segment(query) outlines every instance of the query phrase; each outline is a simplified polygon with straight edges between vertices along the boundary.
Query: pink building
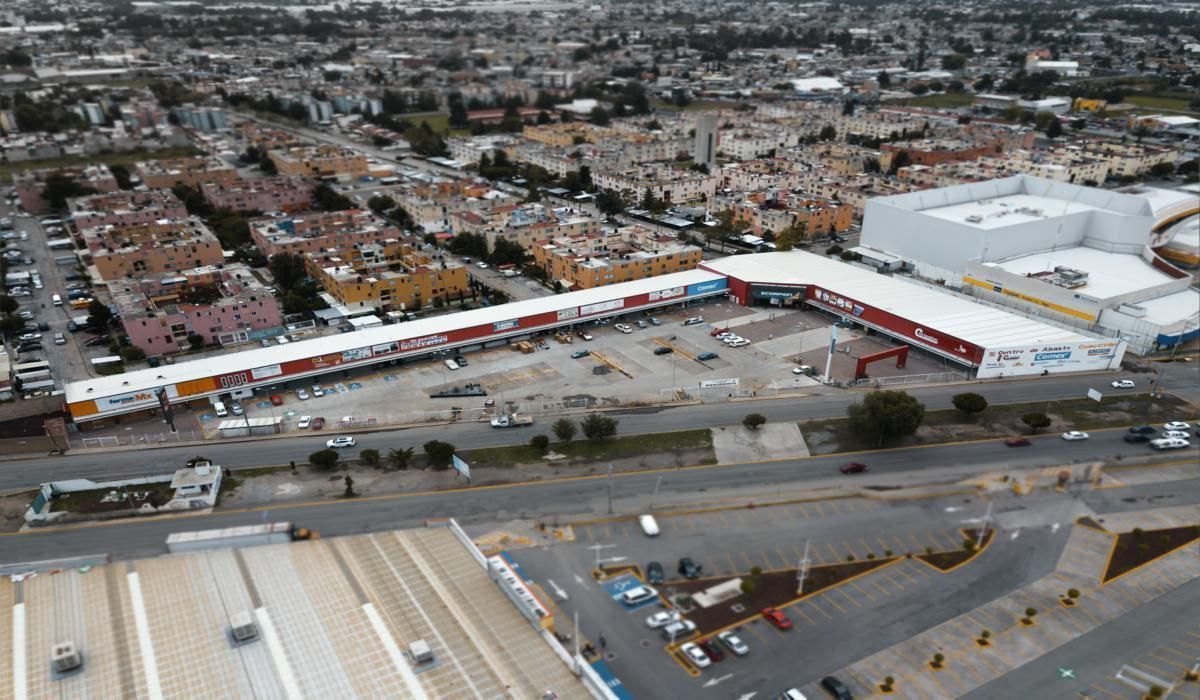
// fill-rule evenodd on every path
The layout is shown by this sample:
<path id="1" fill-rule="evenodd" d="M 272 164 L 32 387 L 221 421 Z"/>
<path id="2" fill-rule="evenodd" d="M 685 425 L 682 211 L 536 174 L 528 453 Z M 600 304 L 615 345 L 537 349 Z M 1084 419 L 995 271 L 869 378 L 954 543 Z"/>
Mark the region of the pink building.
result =
<path id="1" fill-rule="evenodd" d="M 102 279 L 109 280 L 171 272 L 183 273 L 195 268 L 222 264 L 226 258 L 218 239 L 198 216 L 122 226 L 103 226 L 84 229 L 80 231 L 93 262 Z"/>
<path id="2" fill-rule="evenodd" d="M 90 165 L 92 166 L 60 169 L 48 169 L 23 172 L 13 175 L 13 183 L 23 208 L 31 214 L 39 215 L 50 212 L 50 204 L 40 196 L 45 186 L 45 179 L 52 174 L 59 173 L 72 177 L 81 185 L 102 193 L 116 192 L 120 188 L 116 179 L 106 165 Z"/>
<path id="3" fill-rule="evenodd" d="M 152 190 L 143 192 L 121 191 L 72 199 L 68 202 L 76 228 L 80 230 L 101 226 L 123 226 L 152 223 L 160 220 L 184 218 L 188 215 L 185 206 L 170 190 Z"/>
<path id="4" fill-rule="evenodd" d="M 301 177 L 288 177 L 247 179 L 239 180 L 229 183 L 205 183 L 201 189 L 205 197 L 215 208 L 226 208 L 241 212 L 285 212 L 292 213 L 306 210 L 310 207 L 313 188 L 312 183 Z"/>
<path id="5" fill-rule="evenodd" d="M 336 248 L 350 248 L 357 245 L 401 237 L 401 230 L 367 210 L 354 209 L 337 212 L 306 212 L 300 215 L 279 217 L 267 217 L 251 220 L 250 229 L 252 239 L 260 251 L 268 258 L 281 253 L 305 254 Z"/>
<path id="6" fill-rule="evenodd" d="M 111 297 L 120 310 L 122 325 L 132 344 L 151 356 L 174 353 L 191 347 L 190 336 L 200 336 L 205 343 L 232 345 L 249 341 L 252 332 L 276 329 L 282 332 L 283 318 L 277 301 L 243 264 L 233 264 L 222 268 L 208 267 L 189 270 L 182 273 L 135 279 L 127 278 L 110 282 L 108 286 Z"/>

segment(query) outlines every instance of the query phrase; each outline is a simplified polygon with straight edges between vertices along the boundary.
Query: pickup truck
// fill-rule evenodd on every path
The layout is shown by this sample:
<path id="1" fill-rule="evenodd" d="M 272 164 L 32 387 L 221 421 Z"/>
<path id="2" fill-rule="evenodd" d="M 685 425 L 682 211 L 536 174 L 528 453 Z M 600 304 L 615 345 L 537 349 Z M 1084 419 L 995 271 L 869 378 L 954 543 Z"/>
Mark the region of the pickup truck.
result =
<path id="1" fill-rule="evenodd" d="M 508 414 L 491 419 L 490 423 L 493 428 L 501 428 L 522 427 L 532 425 L 535 420 L 530 416 L 515 414 Z"/>

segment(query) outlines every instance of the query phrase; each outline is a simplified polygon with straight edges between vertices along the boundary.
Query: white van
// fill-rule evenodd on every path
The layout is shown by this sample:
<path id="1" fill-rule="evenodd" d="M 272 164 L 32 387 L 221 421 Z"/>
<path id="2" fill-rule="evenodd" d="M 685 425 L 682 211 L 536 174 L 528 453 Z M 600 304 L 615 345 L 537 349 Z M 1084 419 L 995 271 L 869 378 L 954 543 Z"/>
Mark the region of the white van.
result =
<path id="1" fill-rule="evenodd" d="M 655 518 L 651 515 L 641 515 L 638 519 L 641 528 L 646 536 L 653 537 L 659 535 L 660 531 Z"/>
<path id="2" fill-rule="evenodd" d="M 60 294 L 56 293 L 52 295 L 52 301 L 53 305 L 58 306 L 63 306 L 63 300 Z"/>
<path id="3" fill-rule="evenodd" d="M 460 365 L 452 359 L 445 359 L 444 362 L 445 367 L 450 370 L 456 370 L 460 368 Z"/>
<path id="4" fill-rule="evenodd" d="M 218 417 L 228 417 L 228 411 L 223 403 L 223 402 L 218 401 L 212 404 L 215 412 Z"/>

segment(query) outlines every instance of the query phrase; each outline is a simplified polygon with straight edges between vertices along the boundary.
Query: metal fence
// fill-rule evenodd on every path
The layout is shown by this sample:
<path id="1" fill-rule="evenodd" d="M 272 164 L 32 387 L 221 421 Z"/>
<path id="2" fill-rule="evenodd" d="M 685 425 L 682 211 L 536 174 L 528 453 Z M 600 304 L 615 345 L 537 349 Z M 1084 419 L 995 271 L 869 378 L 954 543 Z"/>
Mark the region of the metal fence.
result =
<path id="1" fill-rule="evenodd" d="M 131 433 L 127 435 L 115 436 L 99 436 L 79 437 L 69 440 L 69 447 L 73 449 L 88 448 L 147 445 L 153 445 L 204 440 L 205 436 L 201 432 L 192 430 L 181 430 L 177 432 L 141 433 Z"/>
<path id="2" fill-rule="evenodd" d="M 878 387 L 938 383 L 945 383 L 964 380 L 970 377 L 964 372 L 941 372 L 936 373 L 865 378 L 847 382 L 845 386 L 858 387 Z"/>

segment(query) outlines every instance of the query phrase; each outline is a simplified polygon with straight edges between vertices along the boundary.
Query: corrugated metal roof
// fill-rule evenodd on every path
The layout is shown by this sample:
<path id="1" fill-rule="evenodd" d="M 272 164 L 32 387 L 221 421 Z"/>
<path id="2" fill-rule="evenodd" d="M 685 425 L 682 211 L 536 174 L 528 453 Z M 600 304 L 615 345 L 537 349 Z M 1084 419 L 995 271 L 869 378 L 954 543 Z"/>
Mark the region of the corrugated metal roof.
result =
<path id="1" fill-rule="evenodd" d="M 932 328 L 983 348 L 1024 344 L 1084 341 L 1089 337 L 894 277 L 875 273 L 858 267 L 802 251 L 733 256 L 704 264 L 706 268 L 746 282 L 773 285 L 811 285 L 835 292 L 865 304 L 910 320 L 916 324 Z"/>
<path id="2" fill-rule="evenodd" d="M 460 329 L 485 325 L 663 290 L 722 279 L 722 275 L 703 270 L 692 270 L 580 291 L 499 305 L 292 343 L 279 347 L 259 348 L 148 369 L 69 383 L 66 388 L 66 401 L 71 403 L 142 390 L 254 368 L 267 366 L 375 345 L 440 334 Z"/>

